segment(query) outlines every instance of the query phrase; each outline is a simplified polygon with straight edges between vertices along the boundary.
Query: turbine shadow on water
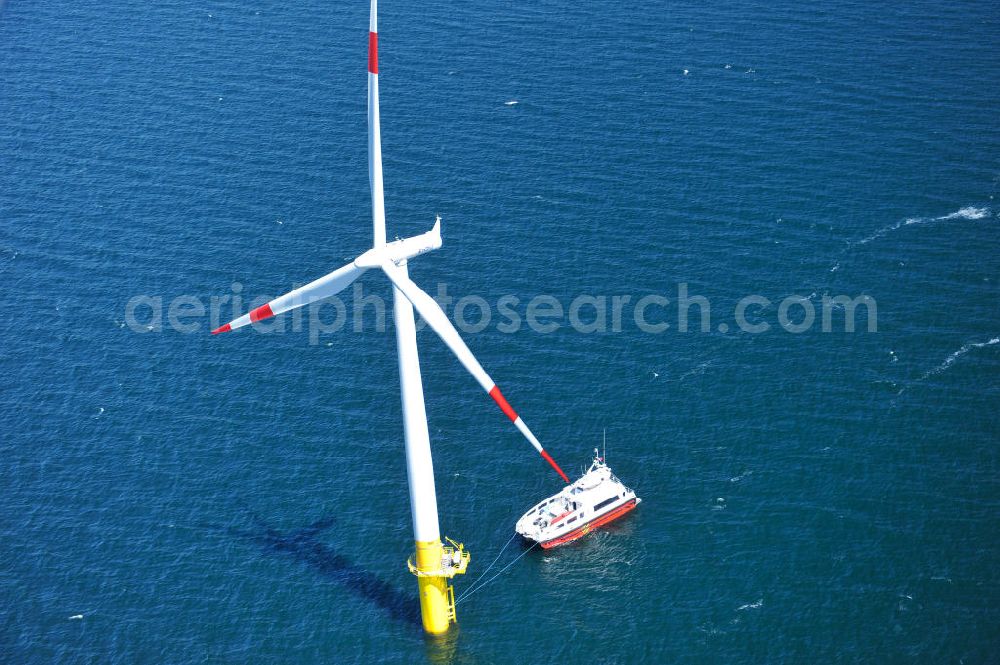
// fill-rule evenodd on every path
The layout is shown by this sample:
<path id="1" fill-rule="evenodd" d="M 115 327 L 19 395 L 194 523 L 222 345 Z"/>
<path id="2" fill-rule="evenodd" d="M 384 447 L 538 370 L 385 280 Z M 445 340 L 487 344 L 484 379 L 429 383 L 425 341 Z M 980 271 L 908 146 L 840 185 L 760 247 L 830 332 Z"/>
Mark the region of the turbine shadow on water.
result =
<path id="1" fill-rule="evenodd" d="M 253 529 L 228 528 L 229 533 L 257 544 L 269 553 L 289 555 L 293 559 L 310 567 L 326 578 L 338 584 L 360 598 L 372 603 L 388 613 L 391 618 L 418 627 L 422 626 L 418 608 L 418 599 L 403 593 L 318 539 L 319 535 L 334 524 L 336 520 L 333 516 L 325 516 L 306 527 L 288 532 L 282 532 L 272 527 L 251 511 L 251 516 L 255 524 Z"/>

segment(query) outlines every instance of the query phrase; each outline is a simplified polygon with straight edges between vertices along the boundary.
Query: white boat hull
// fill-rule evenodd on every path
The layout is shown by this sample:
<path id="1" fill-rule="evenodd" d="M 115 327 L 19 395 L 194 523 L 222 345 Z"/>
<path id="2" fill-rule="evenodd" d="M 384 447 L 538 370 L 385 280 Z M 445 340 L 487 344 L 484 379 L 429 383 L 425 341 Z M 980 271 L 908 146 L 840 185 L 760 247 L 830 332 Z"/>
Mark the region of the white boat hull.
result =
<path id="1" fill-rule="evenodd" d="M 515 528 L 521 536 L 548 549 L 569 543 L 585 536 L 595 529 L 615 521 L 635 509 L 642 500 L 615 476 L 600 457 L 596 457 L 590 469 L 579 479 L 559 492 L 536 505 L 519 519 Z"/>

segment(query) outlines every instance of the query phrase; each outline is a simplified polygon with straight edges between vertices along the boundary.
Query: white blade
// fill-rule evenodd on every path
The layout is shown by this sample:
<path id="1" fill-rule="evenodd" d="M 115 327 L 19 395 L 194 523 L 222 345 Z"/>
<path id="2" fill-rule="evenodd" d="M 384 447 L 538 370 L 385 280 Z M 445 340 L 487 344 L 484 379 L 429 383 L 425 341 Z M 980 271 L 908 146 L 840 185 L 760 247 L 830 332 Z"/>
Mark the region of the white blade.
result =
<path id="1" fill-rule="evenodd" d="M 306 285 L 281 296 L 214 330 L 212 334 L 227 332 L 299 307 L 333 296 L 351 284 L 366 271 L 366 268 L 360 268 L 352 262 Z"/>
<path id="2" fill-rule="evenodd" d="M 377 0 L 371 0 L 368 63 L 368 153 L 369 171 L 372 200 L 372 210 L 374 239 L 373 246 L 378 247 L 386 243 L 381 145 L 379 113 L 378 82 L 377 27 Z"/>
<path id="3" fill-rule="evenodd" d="M 428 324 L 451 350 L 460 362 L 497 404 L 538 452 L 557 472 L 567 484 L 570 480 L 557 464 L 543 448 L 534 435 L 509 404 L 496 384 L 485 371 L 449 320 L 447 316 L 433 298 L 421 289 L 401 270 L 393 262 L 387 261 L 382 264 L 382 269 L 395 285 L 407 298 Z"/>

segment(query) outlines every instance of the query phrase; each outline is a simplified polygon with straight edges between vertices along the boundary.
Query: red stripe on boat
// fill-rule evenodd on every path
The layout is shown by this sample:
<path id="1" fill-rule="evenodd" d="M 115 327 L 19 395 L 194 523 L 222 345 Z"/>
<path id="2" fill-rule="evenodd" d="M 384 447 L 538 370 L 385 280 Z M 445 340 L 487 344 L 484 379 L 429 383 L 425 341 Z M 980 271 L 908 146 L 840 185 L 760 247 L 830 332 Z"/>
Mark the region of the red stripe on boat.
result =
<path id="1" fill-rule="evenodd" d="M 253 310 L 250 314 L 250 322 L 255 322 L 272 317 L 274 314 L 269 304 L 268 303 Z"/>
<path id="2" fill-rule="evenodd" d="M 541 456 L 552 466 L 563 479 L 566 483 L 570 482 L 566 475 L 550 455 L 544 449 L 540 451 Z"/>
<path id="3" fill-rule="evenodd" d="M 369 35 L 368 71 L 374 74 L 378 74 L 377 36 L 376 32 L 370 32 Z"/>
<path id="4" fill-rule="evenodd" d="M 215 335 L 217 334 L 231 331 L 231 325 L 228 323 L 212 331 L 212 334 Z"/>
<path id="5" fill-rule="evenodd" d="M 518 416 L 502 394 L 498 386 L 495 385 L 488 393 L 512 422 L 517 420 Z"/>
<path id="6" fill-rule="evenodd" d="M 551 521 L 550 525 L 553 525 L 560 521 L 564 518 L 571 514 L 574 511 L 570 510 L 569 510 L 558 516 Z"/>
<path id="7" fill-rule="evenodd" d="M 636 507 L 637 503 L 634 499 L 610 512 L 605 514 L 558 538 L 542 543 L 540 547 L 547 549 L 574 541 L 585 535 L 594 529 L 610 522 L 624 515 L 632 510 Z"/>

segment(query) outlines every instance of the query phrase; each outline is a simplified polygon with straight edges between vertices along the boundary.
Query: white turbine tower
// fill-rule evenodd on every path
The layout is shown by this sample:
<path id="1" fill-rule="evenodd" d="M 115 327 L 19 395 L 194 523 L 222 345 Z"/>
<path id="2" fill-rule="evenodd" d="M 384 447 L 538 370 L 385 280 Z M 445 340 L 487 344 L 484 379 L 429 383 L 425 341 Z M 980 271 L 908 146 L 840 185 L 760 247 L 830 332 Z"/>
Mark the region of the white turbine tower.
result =
<path id="1" fill-rule="evenodd" d="M 466 569 L 470 557 L 459 544 L 456 549 L 442 545 L 440 534 L 432 460 L 415 332 L 414 307 L 469 372 L 544 459 L 568 482 L 568 478 L 509 404 L 495 383 L 476 359 L 438 304 L 408 277 L 407 260 L 442 246 L 439 217 L 430 232 L 386 244 L 378 94 L 377 0 L 371 0 L 368 67 L 368 150 L 374 236 L 373 246 L 350 263 L 300 288 L 294 290 L 214 330 L 213 334 L 227 332 L 329 297 L 343 290 L 370 268 L 380 269 L 394 284 L 394 308 L 409 489 L 416 553 L 415 562 L 409 562 L 409 569 L 417 576 L 424 629 L 430 633 L 444 633 L 455 619 L 454 594 L 447 580 Z"/>

